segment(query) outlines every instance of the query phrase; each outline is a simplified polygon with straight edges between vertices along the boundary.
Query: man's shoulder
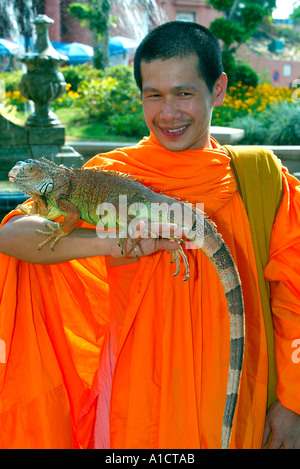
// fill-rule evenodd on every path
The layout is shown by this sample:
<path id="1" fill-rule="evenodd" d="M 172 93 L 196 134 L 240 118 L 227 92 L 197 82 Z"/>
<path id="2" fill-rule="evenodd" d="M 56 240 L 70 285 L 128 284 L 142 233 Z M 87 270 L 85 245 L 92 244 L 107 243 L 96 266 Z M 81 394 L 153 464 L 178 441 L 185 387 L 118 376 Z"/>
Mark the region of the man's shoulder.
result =
<path id="1" fill-rule="evenodd" d="M 237 184 L 238 190 L 244 202 L 244 203 L 249 216 L 250 205 L 254 214 L 256 210 L 259 205 L 264 208 L 264 218 L 272 213 L 276 215 L 281 202 L 283 193 L 282 170 L 282 165 L 280 160 L 270 149 L 258 146 L 233 146 L 225 145 L 225 150 L 231 159 L 231 165 Z M 274 219 L 272 214 L 272 220 Z"/>
<path id="2" fill-rule="evenodd" d="M 254 174 L 258 174 L 262 177 L 277 177 L 281 179 L 282 166 L 281 161 L 270 148 L 266 147 L 252 145 L 238 146 L 224 145 L 223 147 L 230 158 L 232 167 L 238 172 L 242 172 L 253 178 Z"/>
<path id="3" fill-rule="evenodd" d="M 280 161 L 271 149 L 266 146 L 252 145 L 224 145 L 222 148 L 233 157 L 239 157 L 255 159 L 265 157 L 274 159 Z"/>

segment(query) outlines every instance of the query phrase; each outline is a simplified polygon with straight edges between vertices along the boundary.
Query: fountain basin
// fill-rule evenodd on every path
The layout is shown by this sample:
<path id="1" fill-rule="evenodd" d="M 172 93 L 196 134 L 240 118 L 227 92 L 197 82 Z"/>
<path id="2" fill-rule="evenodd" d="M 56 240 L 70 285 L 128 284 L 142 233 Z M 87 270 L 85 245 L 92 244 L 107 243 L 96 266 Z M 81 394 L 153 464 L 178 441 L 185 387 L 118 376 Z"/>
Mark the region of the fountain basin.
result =
<path id="1" fill-rule="evenodd" d="M 14 187 L 13 184 L 8 181 L 0 181 L 0 222 L 3 217 L 7 213 L 15 208 L 19 204 L 23 203 L 28 197 Z"/>
<path id="2" fill-rule="evenodd" d="M 5 214 L 17 207 L 17 205 L 22 204 L 29 197 L 27 197 L 20 193 L 21 194 L 15 193 L 11 193 L 1 192 L 0 195 L 0 213 L 4 213 Z"/>

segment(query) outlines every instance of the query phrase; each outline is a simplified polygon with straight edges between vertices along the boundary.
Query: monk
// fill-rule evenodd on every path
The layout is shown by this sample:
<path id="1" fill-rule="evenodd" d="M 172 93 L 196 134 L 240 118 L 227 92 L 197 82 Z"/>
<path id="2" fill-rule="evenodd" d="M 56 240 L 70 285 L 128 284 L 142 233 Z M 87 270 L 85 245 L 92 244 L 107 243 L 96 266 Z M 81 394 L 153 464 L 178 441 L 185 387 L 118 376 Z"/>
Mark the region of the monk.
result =
<path id="1" fill-rule="evenodd" d="M 160 238 L 143 238 L 145 227 L 142 220 L 136 230 L 139 261 L 128 239 L 122 256 L 116 239 L 99 237 L 94 228 L 82 222 L 69 236 L 60 240 L 53 252 L 46 246 L 39 251 L 40 236 L 34 232 L 44 227 L 44 219 L 14 211 L 6 217 L 0 230 L 1 272 L 0 338 L 6 345 L 6 360 L 0 366 L 0 446 L 12 448 L 145 448 L 178 449 L 219 448 L 229 360 L 229 322 L 225 298 L 216 271 L 200 250 L 186 249 L 190 267 L 190 280 L 183 283 L 183 273 L 173 278 L 174 268 L 167 251 L 178 249 L 178 241 L 166 239 L 170 235 L 184 238 L 185 228 L 164 223 L 151 227 Z M 300 448 L 300 316 L 299 312 L 300 196 L 299 182 L 281 167 L 282 197 L 272 229 L 268 258 L 263 273 L 270 288 L 273 321 L 271 338 L 265 322 L 255 248 L 250 223 L 232 168 L 229 153 L 209 135 L 213 107 L 223 104 L 228 79 L 223 71 L 219 43 L 209 31 L 195 23 L 172 22 L 166 23 L 150 32 L 137 49 L 134 66 L 136 82 L 141 89 L 145 118 L 151 134 L 134 146 L 95 156 L 87 165 L 130 173 L 157 191 L 194 203 L 202 203 L 206 213 L 215 223 L 233 255 L 241 277 L 245 301 L 246 331 L 244 367 L 230 447 L 234 449 L 281 448 Z M 271 194 L 261 192 L 267 201 Z"/>

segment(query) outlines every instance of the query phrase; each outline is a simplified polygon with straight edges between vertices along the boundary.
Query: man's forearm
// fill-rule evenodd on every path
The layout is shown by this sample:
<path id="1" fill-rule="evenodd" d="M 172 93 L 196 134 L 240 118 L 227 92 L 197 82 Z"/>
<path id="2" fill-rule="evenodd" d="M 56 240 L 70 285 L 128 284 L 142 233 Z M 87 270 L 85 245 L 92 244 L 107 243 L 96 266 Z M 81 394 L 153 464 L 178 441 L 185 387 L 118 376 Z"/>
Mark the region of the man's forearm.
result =
<path id="1" fill-rule="evenodd" d="M 53 251 L 50 248 L 50 243 L 45 245 L 39 251 L 38 246 L 45 238 L 41 234 L 37 234 L 35 230 L 50 231 L 45 225 L 46 220 L 37 216 L 21 216 L 14 217 L 3 226 L 0 230 L 0 252 L 17 258 L 26 262 L 42 264 L 53 264 L 63 262 L 77 258 L 91 257 L 99 255 L 109 255 L 110 247 L 111 244 L 109 239 L 99 239 L 95 230 L 77 228 L 69 235 L 60 239 Z M 55 222 L 51 222 L 55 226 Z"/>
<path id="2" fill-rule="evenodd" d="M 50 231 L 44 224 L 48 221 L 41 217 L 35 216 L 20 215 L 12 218 L 0 229 L 0 252 L 30 263 L 41 264 L 55 264 L 75 259 L 99 256 L 107 256 L 108 265 L 111 266 L 124 264 L 133 262 L 137 260 L 131 241 L 127 239 L 124 248 L 124 255 L 122 255 L 116 236 L 108 237 L 98 236 L 96 230 L 77 228 L 68 235 L 59 239 L 52 251 L 49 243 L 38 249 L 38 245 L 45 239 L 42 234 L 37 234 L 35 230 Z M 177 240 L 168 238 L 181 238 L 188 229 L 184 228 L 178 228 L 175 224 L 163 222 L 151 224 L 151 232 L 156 234 L 158 238 L 144 237 L 145 226 L 141 229 L 138 223 L 136 226 L 137 230 L 135 237 L 138 256 L 143 256 L 151 254 L 161 249 L 169 251 L 176 250 L 179 246 Z M 55 222 L 48 222 L 55 226 Z"/>

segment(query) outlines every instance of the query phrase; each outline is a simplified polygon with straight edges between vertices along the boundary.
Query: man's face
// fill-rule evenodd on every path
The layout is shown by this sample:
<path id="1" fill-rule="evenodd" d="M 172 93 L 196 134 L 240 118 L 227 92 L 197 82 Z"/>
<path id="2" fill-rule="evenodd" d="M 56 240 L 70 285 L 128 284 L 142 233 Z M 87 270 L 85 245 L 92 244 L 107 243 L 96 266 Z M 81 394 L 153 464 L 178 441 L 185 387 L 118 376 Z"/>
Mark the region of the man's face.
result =
<path id="1" fill-rule="evenodd" d="M 210 147 L 209 137 L 211 117 L 213 106 L 223 103 L 226 86 L 226 78 L 225 74 L 218 79 L 211 94 L 204 80 L 199 76 L 198 65 L 198 59 L 196 54 L 185 58 L 176 57 L 166 60 L 157 59 L 150 62 L 141 61 L 142 91 L 142 96 L 145 118 L 148 128 L 165 148 L 171 151 L 181 151 L 187 149 Z"/>

